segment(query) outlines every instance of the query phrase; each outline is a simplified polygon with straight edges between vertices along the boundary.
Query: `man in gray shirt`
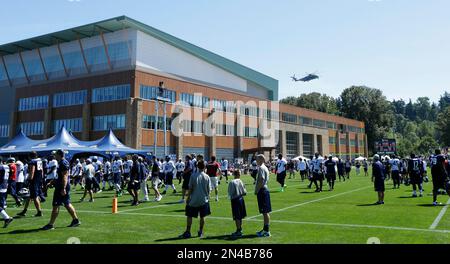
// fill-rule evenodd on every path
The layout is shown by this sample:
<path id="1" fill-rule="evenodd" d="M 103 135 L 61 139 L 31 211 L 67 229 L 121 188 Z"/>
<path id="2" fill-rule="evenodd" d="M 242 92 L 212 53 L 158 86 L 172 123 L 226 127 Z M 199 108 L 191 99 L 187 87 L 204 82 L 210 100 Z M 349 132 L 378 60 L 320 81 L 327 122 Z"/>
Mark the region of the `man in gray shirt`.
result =
<path id="1" fill-rule="evenodd" d="M 270 237 L 271 235 L 269 230 L 270 218 L 269 214 L 272 210 L 271 206 L 270 193 L 268 189 L 269 174 L 269 170 L 265 165 L 265 156 L 261 154 L 257 156 L 258 173 L 257 174 L 255 188 L 255 195 L 257 195 L 257 199 L 258 203 L 259 211 L 264 217 L 264 226 L 262 231 L 256 233 L 258 237 Z"/>
<path id="2" fill-rule="evenodd" d="M 186 231 L 179 238 L 191 238 L 191 234 L 192 218 L 197 218 L 200 214 L 200 227 L 198 233 L 199 238 L 203 237 L 203 232 L 205 221 L 205 217 L 211 214 L 209 202 L 211 187 L 211 182 L 209 176 L 204 172 L 205 166 L 205 162 L 201 160 L 197 162 L 197 172 L 193 174 L 190 178 L 189 185 L 189 195 L 187 201 L 185 212 L 187 217 L 187 226 Z"/>

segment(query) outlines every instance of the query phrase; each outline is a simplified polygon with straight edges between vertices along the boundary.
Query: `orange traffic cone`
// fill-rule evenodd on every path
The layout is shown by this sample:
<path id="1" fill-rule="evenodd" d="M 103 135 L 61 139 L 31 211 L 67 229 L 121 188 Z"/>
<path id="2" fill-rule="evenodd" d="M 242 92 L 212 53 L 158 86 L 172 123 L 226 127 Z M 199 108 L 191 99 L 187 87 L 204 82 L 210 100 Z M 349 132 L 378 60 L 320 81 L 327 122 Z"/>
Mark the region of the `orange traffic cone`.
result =
<path id="1" fill-rule="evenodd" d="M 116 196 L 113 198 L 112 207 L 112 214 L 114 214 L 118 213 L 118 200 Z"/>

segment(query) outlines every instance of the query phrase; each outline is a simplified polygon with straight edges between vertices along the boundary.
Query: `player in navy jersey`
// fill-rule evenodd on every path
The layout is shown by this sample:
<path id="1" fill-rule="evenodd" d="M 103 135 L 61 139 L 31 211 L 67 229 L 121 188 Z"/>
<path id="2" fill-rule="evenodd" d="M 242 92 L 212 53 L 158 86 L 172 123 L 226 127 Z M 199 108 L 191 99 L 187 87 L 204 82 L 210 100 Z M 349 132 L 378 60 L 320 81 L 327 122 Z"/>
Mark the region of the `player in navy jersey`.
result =
<path id="1" fill-rule="evenodd" d="M 30 162 L 28 165 L 28 181 L 29 187 L 30 197 L 25 203 L 23 211 L 16 215 L 19 217 L 25 217 L 29 204 L 31 200 L 33 201 L 37 211 L 36 217 L 43 217 L 40 201 L 41 203 L 41 196 L 43 195 L 42 188 L 44 171 L 43 170 L 43 162 L 38 156 L 36 152 L 32 152 L 30 155 Z"/>
<path id="2" fill-rule="evenodd" d="M 58 161 L 57 178 L 55 182 L 55 187 L 53 199 L 53 208 L 51 218 L 49 222 L 46 226 L 42 227 L 41 230 L 49 230 L 54 229 L 54 224 L 59 213 L 60 206 L 63 204 L 72 218 L 72 223 L 67 227 L 76 227 L 80 225 L 80 222 L 77 216 L 75 209 L 72 205 L 70 201 L 70 190 L 69 171 L 70 167 L 69 162 L 65 159 L 63 150 L 57 150 L 55 156 L 56 160 Z"/>
<path id="3" fill-rule="evenodd" d="M 438 149 L 435 150 L 435 155 L 431 156 L 430 158 L 430 162 L 433 184 L 433 205 L 437 207 L 438 203 L 437 201 L 438 191 L 441 189 L 446 189 L 446 183 L 448 180 L 448 176 L 447 172 L 445 168 L 445 156 L 440 153 L 442 152 Z"/>
<path id="4" fill-rule="evenodd" d="M 417 159 L 415 154 L 411 154 L 410 159 L 408 163 L 408 170 L 411 183 L 413 187 L 413 197 L 417 197 L 417 186 L 419 189 L 421 198 L 423 195 L 423 177 L 422 179 L 423 173 L 423 165 L 422 161 L 418 158 Z"/>
<path id="5" fill-rule="evenodd" d="M 194 170 L 194 165 L 191 159 L 191 156 L 187 155 L 185 158 L 185 169 L 183 173 L 182 193 L 182 197 L 180 201 L 178 202 L 183 203 L 185 202 L 185 196 L 186 196 L 189 189 L 189 184 L 190 178 Z"/>
<path id="6" fill-rule="evenodd" d="M 375 204 L 380 205 L 384 204 L 385 183 L 385 169 L 383 164 L 380 160 L 380 157 L 377 153 L 374 157 L 374 162 L 372 165 L 372 181 L 374 184 L 375 191 L 378 193 L 378 200 Z"/>
<path id="7" fill-rule="evenodd" d="M 333 161 L 333 158 L 330 154 L 329 158 L 324 164 L 326 168 L 326 177 L 329 184 L 330 191 L 332 191 L 334 190 L 334 186 L 336 179 L 336 163 L 337 162 Z"/>

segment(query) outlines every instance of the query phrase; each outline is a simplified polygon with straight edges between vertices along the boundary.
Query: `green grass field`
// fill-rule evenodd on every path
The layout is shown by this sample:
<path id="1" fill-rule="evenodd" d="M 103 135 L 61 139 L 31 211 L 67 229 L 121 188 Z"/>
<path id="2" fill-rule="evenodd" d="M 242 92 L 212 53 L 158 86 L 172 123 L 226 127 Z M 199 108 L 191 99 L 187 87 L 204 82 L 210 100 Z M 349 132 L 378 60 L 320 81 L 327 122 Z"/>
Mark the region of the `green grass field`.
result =
<path id="1" fill-rule="evenodd" d="M 371 206 L 377 199 L 369 177 L 357 176 L 353 174 L 350 181 L 343 183 L 337 182 L 333 192 L 314 193 L 312 189 L 307 189 L 307 182 L 302 183 L 298 178 L 287 182 L 288 187 L 284 193 L 280 192 L 274 176 L 270 179 L 272 206 L 274 211 L 271 215 L 271 238 L 257 238 L 254 234 L 262 228 L 262 219 L 257 210 L 256 197 L 253 193 L 252 179 L 248 176 L 243 176 L 249 193 L 246 199 L 248 217 L 244 222 L 244 239 L 230 241 L 228 235 L 236 230 L 231 217 L 231 206 L 226 197 L 226 186 L 221 184 L 221 198 L 219 202 L 211 201 L 212 215 L 207 218 L 204 239 L 195 238 L 180 241 L 177 237 L 185 230 L 184 205 L 175 203 L 181 198 L 177 195 L 169 194 L 159 203 L 150 202 L 134 207 L 130 207 L 130 196 L 125 195 L 119 199 L 119 214 L 111 214 L 113 192 L 103 192 L 96 197 L 95 203 L 80 203 L 81 191 L 72 192 L 72 201 L 78 212 L 82 225 L 77 228 L 66 228 L 71 219 L 63 207 L 56 223 L 56 229 L 49 231 L 38 231 L 48 222 L 50 215 L 51 201 L 43 203 L 44 217 L 40 218 L 31 217 L 35 214 L 34 206 L 30 205 L 28 217 L 16 220 L 6 229 L 0 229 L 0 243 L 63 244 L 71 237 L 78 237 L 83 244 L 97 244 L 101 243 L 126 244 L 186 243 L 191 244 L 212 243 L 216 244 L 239 243 L 251 244 L 270 243 L 301 243 L 366 244 L 369 237 L 378 237 L 383 244 L 401 244 L 406 243 L 437 244 L 450 243 L 450 218 L 445 206 L 432 207 L 432 183 L 425 184 L 425 196 L 421 198 L 411 198 L 411 187 L 402 186 L 400 190 L 392 190 L 391 181 L 386 186 L 386 204 L 381 206 Z M 21 208 L 14 208 L 10 200 L 7 213 L 14 216 Z M 445 203 L 449 200 L 449 196 L 440 196 L 440 202 Z M 194 220 L 193 235 L 197 232 L 198 220 Z M 435 227 L 431 227 L 442 212 L 443 216 Z"/>

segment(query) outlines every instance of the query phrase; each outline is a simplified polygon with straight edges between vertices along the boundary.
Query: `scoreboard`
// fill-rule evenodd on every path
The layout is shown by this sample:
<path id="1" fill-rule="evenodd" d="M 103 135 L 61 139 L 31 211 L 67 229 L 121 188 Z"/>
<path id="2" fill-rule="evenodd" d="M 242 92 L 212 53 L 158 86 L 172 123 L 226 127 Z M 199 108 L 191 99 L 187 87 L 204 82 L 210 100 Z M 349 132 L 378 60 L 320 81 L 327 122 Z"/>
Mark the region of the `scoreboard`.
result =
<path id="1" fill-rule="evenodd" d="M 382 140 L 376 141 L 375 144 L 375 151 L 377 154 L 386 155 L 395 154 L 397 151 L 396 139 L 382 139 Z"/>

